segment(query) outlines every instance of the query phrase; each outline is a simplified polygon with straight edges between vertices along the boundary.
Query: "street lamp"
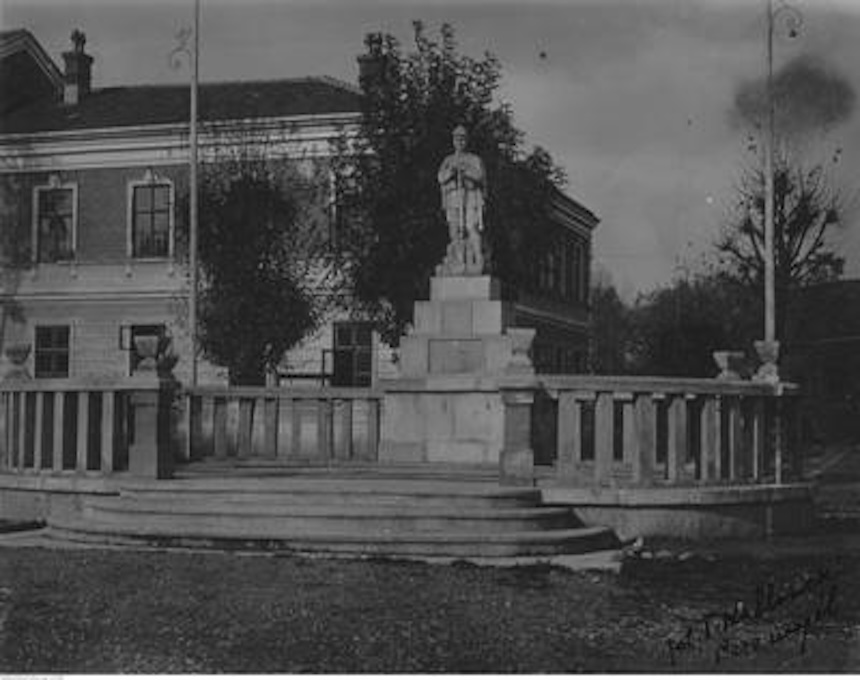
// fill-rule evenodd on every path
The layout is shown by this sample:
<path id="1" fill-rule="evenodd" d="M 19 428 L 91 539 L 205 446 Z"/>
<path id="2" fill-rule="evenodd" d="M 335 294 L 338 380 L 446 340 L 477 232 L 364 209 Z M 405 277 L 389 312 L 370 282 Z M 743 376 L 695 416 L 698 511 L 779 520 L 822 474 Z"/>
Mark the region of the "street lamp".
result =
<path id="1" fill-rule="evenodd" d="M 775 126 L 775 111 L 773 85 L 773 43 L 776 21 L 783 19 L 789 35 L 792 39 L 798 35 L 802 22 L 802 15 L 797 9 L 783 2 L 774 9 L 773 0 L 767 0 L 766 34 L 767 56 L 766 98 L 767 113 L 764 140 L 765 185 L 764 208 L 764 340 L 754 344 L 762 364 L 756 375 L 758 379 L 770 382 L 779 382 L 777 362 L 779 354 L 779 343 L 776 338 L 775 307 L 774 189 L 774 148 L 776 143 Z"/>
<path id="2" fill-rule="evenodd" d="M 198 250 L 198 132 L 197 128 L 198 114 L 199 51 L 200 15 L 200 0 L 194 0 L 194 25 L 192 31 L 184 27 L 176 36 L 179 44 L 170 54 L 170 63 L 173 68 L 180 67 L 180 55 L 184 55 L 190 61 L 192 72 L 190 91 L 190 110 L 189 133 L 190 159 L 189 198 L 190 205 L 189 226 L 189 273 L 190 277 L 189 288 L 188 322 L 191 340 L 191 386 L 196 387 L 198 380 L 198 350 L 197 305 L 199 283 Z M 188 46 L 188 39 L 193 36 L 192 48 Z"/>

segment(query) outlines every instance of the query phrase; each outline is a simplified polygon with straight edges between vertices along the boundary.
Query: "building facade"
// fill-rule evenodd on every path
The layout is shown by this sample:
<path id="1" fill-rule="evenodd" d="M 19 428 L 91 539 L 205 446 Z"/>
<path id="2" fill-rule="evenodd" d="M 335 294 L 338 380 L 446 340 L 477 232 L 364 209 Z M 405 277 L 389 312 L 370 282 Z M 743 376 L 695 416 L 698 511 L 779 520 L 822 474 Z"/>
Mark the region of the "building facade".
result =
<path id="1" fill-rule="evenodd" d="M 86 53 L 84 36 L 76 31 L 62 73 L 29 33 L 19 30 L 0 33 L 0 217 L 2 221 L 3 303 L 1 336 L 5 349 L 18 348 L 25 368 L 35 378 L 119 378 L 135 374 L 141 361 L 136 338 L 155 335 L 168 337 L 179 360 L 174 373 L 183 381 L 190 376 L 190 336 L 186 325 L 189 288 L 187 248 L 181 235 L 187 226 L 182 203 L 189 184 L 189 87 L 184 85 L 139 85 L 92 88 L 93 59 Z M 319 168 L 334 152 L 335 142 L 358 129 L 361 92 L 354 86 L 324 77 L 283 80 L 200 84 L 199 92 L 200 148 L 204 162 L 218 155 L 239 136 L 265 138 L 267 152 L 301 167 Z M 588 342 L 588 291 L 591 234 L 598 220 L 582 206 L 560 192 L 550 212 L 556 245 L 535 268 L 533 284 L 513 293 L 518 324 L 538 328 L 534 351 L 536 367 L 545 372 L 583 371 Z M 393 351 L 381 344 L 371 324 L 346 312 L 333 316 L 315 336 L 284 358 L 280 380 L 289 383 L 367 385 L 396 371 Z M 322 230 L 335 228 L 337 221 L 333 173 L 331 199 L 312 213 Z M 224 371 L 201 361 L 200 382 L 224 381 Z"/>

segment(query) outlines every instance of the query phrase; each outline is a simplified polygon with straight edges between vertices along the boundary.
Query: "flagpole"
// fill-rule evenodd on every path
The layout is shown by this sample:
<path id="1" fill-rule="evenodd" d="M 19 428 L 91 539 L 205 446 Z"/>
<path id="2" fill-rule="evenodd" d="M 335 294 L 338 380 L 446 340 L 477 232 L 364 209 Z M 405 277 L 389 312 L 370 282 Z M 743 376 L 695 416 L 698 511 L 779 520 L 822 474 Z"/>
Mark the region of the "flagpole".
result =
<path id="1" fill-rule="evenodd" d="M 199 51 L 200 19 L 200 0 L 194 0 L 194 17 L 192 63 L 192 76 L 190 96 L 190 132 L 189 136 L 190 152 L 190 178 L 189 182 L 190 206 L 189 251 L 190 284 L 189 307 L 189 324 L 191 339 L 191 388 L 196 387 L 198 382 L 198 344 L 197 304 L 199 283 L 198 268 L 198 133 L 197 125 L 198 113 Z"/>
<path id="2" fill-rule="evenodd" d="M 771 382 L 779 382 L 778 364 L 780 343 L 777 336 L 776 311 L 776 279 L 775 192 L 774 186 L 776 134 L 774 76 L 774 43 L 776 18 L 783 18 L 789 30 L 788 37 L 796 37 L 802 22 L 802 15 L 798 10 L 784 2 L 775 7 L 773 0 L 766 0 L 766 80 L 765 85 L 766 111 L 764 137 L 764 199 L 763 232 L 764 340 L 754 344 L 762 364 L 756 374 L 758 378 Z"/>

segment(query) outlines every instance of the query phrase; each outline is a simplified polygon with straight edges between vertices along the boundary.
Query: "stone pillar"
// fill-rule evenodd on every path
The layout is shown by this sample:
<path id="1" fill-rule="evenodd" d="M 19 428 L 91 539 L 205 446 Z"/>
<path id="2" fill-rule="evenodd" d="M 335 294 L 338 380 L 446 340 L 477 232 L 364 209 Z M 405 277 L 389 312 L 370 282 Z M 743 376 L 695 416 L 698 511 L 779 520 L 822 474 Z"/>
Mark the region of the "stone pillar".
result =
<path id="1" fill-rule="evenodd" d="M 134 379 L 135 386 L 130 396 L 130 408 L 133 420 L 133 438 L 129 445 L 129 471 L 132 475 L 152 479 L 163 479 L 171 477 L 173 472 L 173 461 L 170 446 L 171 408 L 176 386 L 174 381 L 153 376 Z"/>
<path id="2" fill-rule="evenodd" d="M 502 391 L 502 397 L 504 408 L 504 441 L 499 461 L 500 481 L 501 485 L 521 486 L 534 484 L 534 454 L 531 441 L 532 429 L 532 408 L 535 398 L 534 389 L 523 388 Z"/>

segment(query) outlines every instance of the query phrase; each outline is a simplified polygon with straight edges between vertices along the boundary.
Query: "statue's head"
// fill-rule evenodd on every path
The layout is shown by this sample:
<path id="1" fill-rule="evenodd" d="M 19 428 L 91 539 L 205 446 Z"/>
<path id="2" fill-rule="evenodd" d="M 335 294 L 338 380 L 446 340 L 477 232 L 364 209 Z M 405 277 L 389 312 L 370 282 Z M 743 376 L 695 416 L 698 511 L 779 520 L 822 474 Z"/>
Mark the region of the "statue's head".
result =
<path id="1" fill-rule="evenodd" d="M 466 147 L 468 136 L 465 126 L 459 125 L 452 131 L 452 137 L 454 149 L 457 151 L 464 151 Z"/>

